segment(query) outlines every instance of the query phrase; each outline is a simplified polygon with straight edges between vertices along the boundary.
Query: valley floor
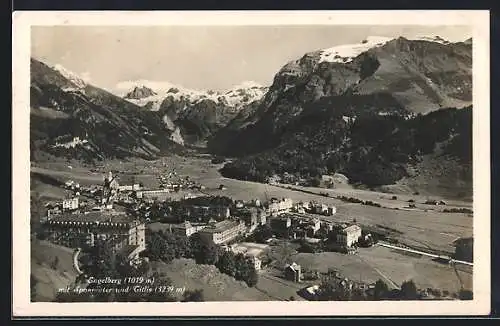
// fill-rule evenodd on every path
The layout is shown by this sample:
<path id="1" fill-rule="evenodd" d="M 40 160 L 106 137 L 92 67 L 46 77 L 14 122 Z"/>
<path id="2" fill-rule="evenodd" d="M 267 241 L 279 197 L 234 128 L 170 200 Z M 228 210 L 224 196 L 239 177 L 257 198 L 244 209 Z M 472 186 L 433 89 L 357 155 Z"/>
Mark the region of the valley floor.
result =
<path id="1" fill-rule="evenodd" d="M 225 178 L 217 171 L 222 165 L 211 164 L 209 157 L 189 157 L 169 156 L 153 162 L 138 160 L 124 162 L 106 161 L 99 168 L 79 165 L 73 162 L 34 164 L 31 171 L 64 182 L 69 179 L 85 184 L 101 183 L 105 173 L 113 169 L 119 174 L 133 174 L 148 188 L 158 188 L 157 177 L 175 171 L 178 177 L 186 177 L 205 186 L 203 193 L 210 195 L 222 195 L 243 200 L 257 199 L 264 200 L 274 197 L 290 197 L 296 202 L 312 200 L 336 206 L 337 214 L 321 218 L 336 221 L 351 221 L 355 219 L 359 224 L 394 229 L 393 237 L 406 244 L 451 253 L 455 250 L 452 243 L 456 238 L 473 236 L 473 217 L 467 214 L 442 212 L 444 207 L 423 204 L 428 198 L 439 200 L 444 198 L 402 194 L 392 194 L 344 187 L 338 189 L 308 188 L 295 186 L 290 190 L 285 186 L 271 185 Z M 433 261 L 429 258 L 415 258 L 381 247 L 361 249 L 358 255 L 346 255 L 335 253 L 308 254 L 295 252 L 290 258 L 305 267 L 323 270 L 333 266 L 350 279 L 373 282 L 381 278 L 399 287 L 404 280 L 413 279 L 420 288 L 432 287 L 453 292 L 458 291 L 460 284 L 452 268 Z M 203 288 L 207 300 L 286 300 L 291 296 L 300 301 L 297 291 L 310 284 L 295 284 L 284 280 L 271 270 L 262 270 L 257 288 L 251 288 L 215 270 L 209 269 L 188 260 L 176 260 L 170 264 L 159 263 L 156 267 L 167 273 L 176 286 L 185 286 L 190 289 Z M 51 198 L 61 198 L 65 195 L 61 189 L 32 176 L 31 190 Z M 381 203 L 382 208 L 341 201 L 335 196 L 346 196 Z M 472 208 L 472 202 L 443 199 L 447 202 L 445 208 L 456 207 Z M 468 271 L 459 271 L 466 288 L 472 288 L 472 273 Z M 32 262 L 32 272 L 42 279 L 45 267 Z M 416 202 L 416 209 L 407 209 L 410 198 Z M 319 192 L 328 193 L 328 197 L 322 196 Z M 61 281 L 54 287 L 66 283 Z M 218 188 L 224 184 L 224 191 Z"/>

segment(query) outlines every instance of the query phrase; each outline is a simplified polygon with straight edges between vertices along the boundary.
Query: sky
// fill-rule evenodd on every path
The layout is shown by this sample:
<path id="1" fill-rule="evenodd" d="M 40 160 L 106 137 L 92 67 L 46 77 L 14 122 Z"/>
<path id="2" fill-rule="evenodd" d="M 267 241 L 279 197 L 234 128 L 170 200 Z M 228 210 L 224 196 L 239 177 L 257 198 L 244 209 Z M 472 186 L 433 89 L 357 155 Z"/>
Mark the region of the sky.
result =
<path id="1" fill-rule="evenodd" d="M 32 27 L 31 40 L 31 56 L 48 64 L 59 64 L 88 80 L 94 85 L 113 91 L 120 82 L 139 80 L 166 82 L 193 89 L 201 89 L 226 90 L 247 81 L 253 81 L 268 87 L 271 84 L 275 74 L 284 64 L 301 57 L 305 53 L 331 47 L 335 45 L 357 43 L 369 36 L 403 37 L 430 36 L 438 35 L 450 41 L 463 41 L 472 36 L 469 26 L 347 26 L 338 25 L 292 26 L 278 26 L 122 26 L 42 26 Z"/>

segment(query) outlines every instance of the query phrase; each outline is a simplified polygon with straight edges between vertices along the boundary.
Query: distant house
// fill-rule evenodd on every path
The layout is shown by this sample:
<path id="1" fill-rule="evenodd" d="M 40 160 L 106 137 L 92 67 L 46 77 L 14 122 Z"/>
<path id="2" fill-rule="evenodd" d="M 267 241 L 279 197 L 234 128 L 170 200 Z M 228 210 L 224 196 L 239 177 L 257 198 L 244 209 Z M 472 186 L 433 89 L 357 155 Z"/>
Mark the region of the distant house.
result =
<path id="1" fill-rule="evenodd" d="M 336 214 L 336 207 L 318 203 L 312 203 L 310 208 L 309 209 L 312 213 L 324 215 L 329 216 Z"/>
<path id="2" fill-rule="evenodd" d="M 313 237 L 316 233 L 316 232 L 320 230 L 321 226 L 321 223 L 319 219 L 313 219 L 309 224 L 307 228 L 307 232 L 308 236 Z"/>
<path id="3" fill-rule="evenodd" d="M 361 237 L 362 233 L 362 232 L 361 228 L 357 225 L 352 225 L 342 229 L 337 236 L 337 240 L 338 244 L 342 246 L 347 248 L 351 247 L 359 241 L 357 240 Z"/>
<path id="4" fill-rule="evenodd" d="M 295 282 L 300 282 L 302 277 L 302 275 L 301 266 L 294 262 L 291 264 L 286 265 L 284 270 L 285 278 L 288 280 Z"/>
<path id="5" fill-rule="evenodd" d="M 293 206 L 293 202 L 292 199 L 288 198 L 276 199 L 278 198 L 272 198 L 268 205 L 268 214 L 274 216 L 275 216 L 290 212 Z"/>

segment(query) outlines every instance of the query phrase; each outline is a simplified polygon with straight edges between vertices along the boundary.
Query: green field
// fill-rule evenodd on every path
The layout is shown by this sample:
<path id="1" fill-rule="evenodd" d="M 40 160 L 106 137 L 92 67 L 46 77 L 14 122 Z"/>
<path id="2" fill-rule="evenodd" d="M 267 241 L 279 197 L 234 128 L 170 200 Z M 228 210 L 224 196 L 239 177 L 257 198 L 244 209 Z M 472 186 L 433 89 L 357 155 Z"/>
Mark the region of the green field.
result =
<path id="1" fill-rule="evenodd" d="M 368 248 L 362 248 L 357 255 L 346 255 L 339 253 L 327 252 L 314 254 L 300 253 L 292 256 L 293 260 L 306 269 L 315 269 L 321 272 L 327 272 L 329 268 L 336 269 L 340 274 L 353 280 L 371 283 L 381 279 L 393 288 L 399 287 L 404 281 L 413 280 L 419 288 L 424 289 L 429 287 L 456 293 L 460 290 L 460 282 L 451 266 L 433 261 L 426 257 L 416 258 L 379 246 Z M 472 273 L 469 267 L 457 267 L 465 289 L 472 290 Z"/>

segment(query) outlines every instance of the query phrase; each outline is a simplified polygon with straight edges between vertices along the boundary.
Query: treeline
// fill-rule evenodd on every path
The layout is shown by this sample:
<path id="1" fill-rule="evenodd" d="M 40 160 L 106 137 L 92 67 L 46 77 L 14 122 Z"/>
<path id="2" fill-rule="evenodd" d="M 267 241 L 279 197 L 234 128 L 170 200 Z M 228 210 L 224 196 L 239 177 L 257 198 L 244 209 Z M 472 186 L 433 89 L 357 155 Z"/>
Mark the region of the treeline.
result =
<path id="1" fill-rule="evenodd" d="M 360 183 L 370 186 L 392 184 L 407 175 L 406 164 L 418 162 L 423 155 L 434 153 L 437 143 L 442 145 L 443 153 L 459 160 L 465 165 L 470 165 L 472 161 L 472 107 L 462 109 L 443 109 L 424 115 L 408 118 L 402 115 L 380 115 L 371 111 L 363 112 L 351 120 L 345 121 L 343 116 L 326 111 L 312 116 L 305 116 L 296 123 L 289 126 L 281 137 L 281 145 L 277 148 L 241 158 L 225 165 L 220 171 L 224 176 L 238 179 L 265 182 L 273 175 L 283 176 L 286 172 L 296 176 L 297 180 L 301 178 L 317 178 L 323 174 L 340 173 L 344 174 L 354 183 Z"/>
<path id="2" fill-rule="evenodd" d="M 378 207 L 382 207 L 381 204 L 371 201 L 368 200 L 366 201 L 361 200 L 357 198 L 344 196 L 337 196 L 336 198 L 341 200 L 345 202 L 356 203 L 358 203 L 364 205 Z"/>
<path id="3" fill-rule="evenodd" d="M 347 284 L 337 279 L 325 279 L 321 283 L 317 292 L 315 299 L 319 301 L 362 301 L 373 300 L 377 301 L 382 300 L 420 300 L 430 295 L 436 299 L 444 297 L 452 297 L 461 300 L 473 300 L 473 295 L 472 291 L 463 289 L 456 293 L 450 293 L 449 291 L 430 288 L 422 290 L 419 290 L 413 280 L 406 281 L 402 283 L 400 288 L 391 290 L 385 282 L 379 279 L 375 284 L 372 291 L 368 291 L 354 287 L 350 288 Z"/>
<path id="4" fill-rule="evenodd" d="M 156 232 L 148 231 L 146 244 L 148 249 L 145 255 L 152 260 L 160 260 L 167 263 L 171 262 L 175 258 L 192 258 L 199 264 L 215 265 L 221 272 L 244 282 L 251 287 L 256 285 L 258 281 L 258 275 L 252 262 L 240 253 L 236 254 L 231 251 L 225 250 L 212 242 L 203 240 L 198 234 L 194 234 L 189 238 L 166 231 L 160 231 Z"/>

